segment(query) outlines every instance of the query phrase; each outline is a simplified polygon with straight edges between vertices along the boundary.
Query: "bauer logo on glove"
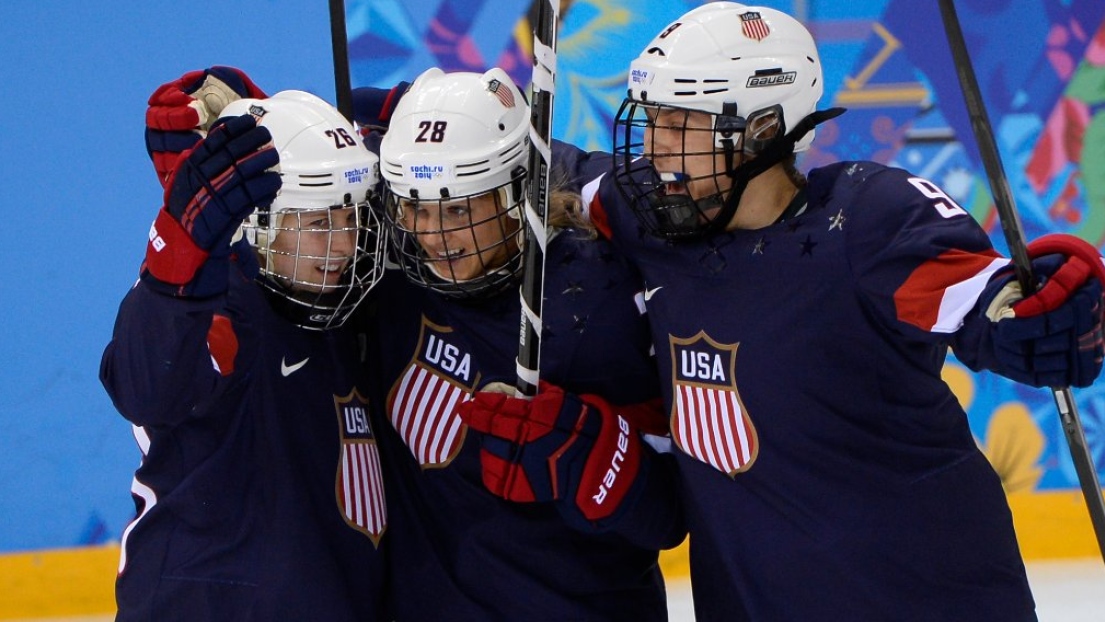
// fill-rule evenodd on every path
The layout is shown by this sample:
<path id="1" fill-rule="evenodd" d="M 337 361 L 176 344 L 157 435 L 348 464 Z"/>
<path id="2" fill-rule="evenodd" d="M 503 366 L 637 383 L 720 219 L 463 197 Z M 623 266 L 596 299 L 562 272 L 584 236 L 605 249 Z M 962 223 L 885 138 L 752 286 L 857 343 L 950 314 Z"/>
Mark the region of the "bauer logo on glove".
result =
<path id="1" fill-rule="evenodd" d="M 566 520 L 582 529 L 600 528 L 613 521 L 632 504 L 631 498 L 639 488 L 636 484 L 646 476 L 648 461 L 643 458 L 643 447 L 638 430 L 653 418 L 663 418 L 658 402 L 616 407 L 595 395 L 577 396 L 542 381 L 539 393 L 531 399 L 511 397 L 502 393 L 480 391 L 458 408 L 465 423 L 481 434 L 481 462 L 484 485 L 495 495 L 514 502 L 558 502 L 557 506 Z"/>

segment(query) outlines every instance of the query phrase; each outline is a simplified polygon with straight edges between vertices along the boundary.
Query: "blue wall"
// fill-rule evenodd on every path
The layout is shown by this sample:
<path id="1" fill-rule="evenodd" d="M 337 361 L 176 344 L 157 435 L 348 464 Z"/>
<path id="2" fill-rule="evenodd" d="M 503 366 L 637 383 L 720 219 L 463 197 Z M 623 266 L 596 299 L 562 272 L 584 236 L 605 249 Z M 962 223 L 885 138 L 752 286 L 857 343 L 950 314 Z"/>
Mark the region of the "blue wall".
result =
<path id="1" fill-rule="evenodd" d="M 108 341 L 118 303 L 136 277 L 150 223 L 161 202 L 160 189 L 145 153 L 143 130 L 146 99 L 158 85 L 191 69 L 217 64 L 241 65 L 269 92 L 295 86 L 334 99 L 327 3 L 287 0 L 180 3 L 163 0 L 89 2 L 10 0 L 0 4 L 0 185 L 2 228 L 0 294 L 4 337 L 0 342 L 0 535 L 0 552 L 115 541 L 133 512 L 128 490 L 139 456 L 127 423 L 116 413 L 97 379 L 100 354 Z"/>

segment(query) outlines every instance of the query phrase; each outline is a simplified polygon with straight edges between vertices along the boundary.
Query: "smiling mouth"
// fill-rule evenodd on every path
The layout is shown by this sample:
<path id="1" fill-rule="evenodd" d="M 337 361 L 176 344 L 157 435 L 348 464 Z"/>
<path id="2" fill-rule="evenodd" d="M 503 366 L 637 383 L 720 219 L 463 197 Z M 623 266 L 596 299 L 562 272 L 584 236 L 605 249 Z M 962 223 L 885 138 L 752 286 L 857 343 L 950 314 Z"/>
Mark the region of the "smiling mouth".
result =
<path id="1" fill-rule="evenodd" d="M 659 172 L 660 186 L 665 196 L 678 195 L 690 195 L 687 183 L 690 179 L 687 174 L 680 172 Z"/>
<path id="2" fill-rule="evenodd" d="M 471 267 L 466 261 L 471 255 L 467 253 L 464 248 L 460 248 L 447 251 L 429 253 L 425 265 L 436 277 L 446 281 L 461 282 L 468 280 Z"/>
<path id="3" fill-rule="evenodd" d="M 427 253 L 429 262 L 434 263 L 454 263 L 462 258 L 467 256 L 464 248 L 457 248 L 444 251 L 440 251 L 433 253 Z"/>
<path id="4" fill-rule="evenodd" d="M 339 279 L 346 270 L 348 263 L 345 261 L 331 261 L 317 266 L 316 270 L 321 273 L 323 282 L 325 282 Z"/>

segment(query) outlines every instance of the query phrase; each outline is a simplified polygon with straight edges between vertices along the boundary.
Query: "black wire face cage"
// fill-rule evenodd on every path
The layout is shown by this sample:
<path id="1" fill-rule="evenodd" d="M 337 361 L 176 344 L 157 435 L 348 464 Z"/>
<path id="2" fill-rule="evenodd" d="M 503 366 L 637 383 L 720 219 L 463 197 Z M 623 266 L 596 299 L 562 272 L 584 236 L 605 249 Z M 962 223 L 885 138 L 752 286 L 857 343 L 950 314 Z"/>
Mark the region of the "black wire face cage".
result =
<path id="1" fill-rule="evenodd" d="M 518 283 L 522 270 L 520 221 L 522 209 L 522 183 L 514 181 L 481 194 L 437 199 L 420 199 L 416 190 L 409 199 L 389 191 L 385 200 L 385 220 L 389 229 L 395 258 L 410 281 L 451 298 L 474 299 L 492 296 Z M 506 185 L 514 185 L 513 193 L 507 192 Z"/>
<path id="2" fill-rule="evenodd" d="M 261 284 L 280 300 L 277 310 L 295 324 L 305 329 L 324 330 L 341 326 L 383 275 L 384 262 L 380 261 L 386 236 L 376 209 L 368 201 L 355 204 L 336 205 L 326 210 L 284 210 L 278 215 L 269 215 L 257 225 L 268 242 L 257 245 L 261 253 Z M 263 224 L 269 218 L 276 220 L 271 225 Z"/>
<path id="3" fill-rule="evenodd" d="M 645 229 L 654 236 L 671 239 L 693 239 L 723 229 L 731 219 L 744 184 L 734 184 L 735 171 L 742 161 L 737 156 L 753 154 L 769 144 L 773 137 L 782 135 L 781 110 L 774 107 L 761 111 L 750 121 L 733 113 L 717 115 L 666 105 L 646 104 L 627 98 L 619 109 L 615 123 L 614 149 L 618 157 L 614 177 L 615 183 Z M 761 128 L 762 138 L 746 138 L 746 128 L 751 127 Z"/>

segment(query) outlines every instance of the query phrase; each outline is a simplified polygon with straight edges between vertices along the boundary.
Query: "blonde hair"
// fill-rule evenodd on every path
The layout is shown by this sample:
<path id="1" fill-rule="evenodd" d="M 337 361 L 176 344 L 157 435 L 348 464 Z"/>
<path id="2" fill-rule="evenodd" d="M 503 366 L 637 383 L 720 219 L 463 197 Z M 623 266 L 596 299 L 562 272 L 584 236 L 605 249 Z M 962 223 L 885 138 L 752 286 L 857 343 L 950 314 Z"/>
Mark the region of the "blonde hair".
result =
<path id="1" fill-rule="evenodd" d="M 807 183 L 807 178 L 802 172 L 798 170 L 796 163 L 798 154 L 792 153 L 788 157 L 781 162 L 784 171 L 791 182 L 798 188 L 803 188 Z"/>
<path id="2" fill-rule="evenodd" d="M 554 175 L 550 183 L 549 211 L 546 226 L 550 229 L 558 229 L 571 228 L 579 230 L 589 238 L 597 237 L 597 231 L 594 226 L 583 214 L 583 202 L 581 194 L 577 191 L 569 190 L 567 174 L 562 171 Z"/>

